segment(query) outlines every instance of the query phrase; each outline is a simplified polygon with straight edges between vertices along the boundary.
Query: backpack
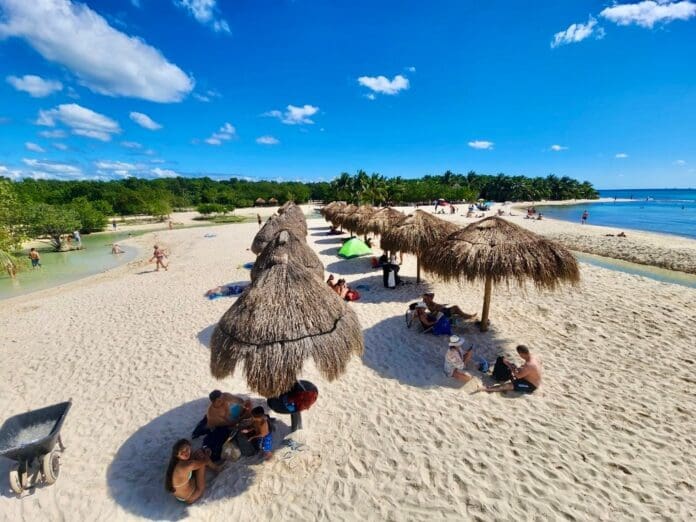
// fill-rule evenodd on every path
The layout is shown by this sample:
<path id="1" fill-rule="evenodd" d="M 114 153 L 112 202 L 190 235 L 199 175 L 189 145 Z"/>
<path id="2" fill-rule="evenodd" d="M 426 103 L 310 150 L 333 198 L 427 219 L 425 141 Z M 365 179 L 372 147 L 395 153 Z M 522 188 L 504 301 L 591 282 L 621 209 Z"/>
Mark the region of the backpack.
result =
<path id="1" fill-rule="evenodd" d="M 512 376 L 511 370 L 504 364 L 502 356 L 498 356 L 496 360 L 495 364 L 493 368 L 492 376 L 494 380 L 501 382 L 507 381 L 511 380 Z"/>

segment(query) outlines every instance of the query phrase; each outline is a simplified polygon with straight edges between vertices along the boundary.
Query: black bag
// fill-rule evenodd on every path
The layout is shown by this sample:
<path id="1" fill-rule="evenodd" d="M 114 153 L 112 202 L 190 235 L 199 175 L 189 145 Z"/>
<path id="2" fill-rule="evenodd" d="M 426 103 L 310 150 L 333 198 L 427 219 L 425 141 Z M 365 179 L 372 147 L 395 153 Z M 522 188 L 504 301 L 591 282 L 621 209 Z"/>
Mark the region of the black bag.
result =
<path id="1" fill-rule="evenodd" d="M 503 382 L 508 381 L 512 379 L 512 374 L 510 369 L 504 364 L 503 359 L 505 359 L 501 356 L 497 358 L 493 370 L 492 375 L 493 379 L 499 382 Z"/>

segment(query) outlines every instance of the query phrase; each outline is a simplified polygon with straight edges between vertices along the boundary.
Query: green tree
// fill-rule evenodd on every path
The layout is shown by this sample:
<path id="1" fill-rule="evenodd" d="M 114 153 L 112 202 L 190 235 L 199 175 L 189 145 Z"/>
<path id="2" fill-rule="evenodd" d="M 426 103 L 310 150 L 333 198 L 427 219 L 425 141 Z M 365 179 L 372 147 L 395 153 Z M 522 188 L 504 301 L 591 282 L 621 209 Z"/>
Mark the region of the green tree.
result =
<path id="1" fill-rule="evenodd" d="M 55 251 L 60 251 L 64 247 L 62 236 L 71 233 L 80 228 L 80 222 L 78 214 L 72 209 L 65 206 L 55 206 L 41 203 L 32 207 L 26 212 L 24 217 L 28 233 L 32 237 L 39 238 L 48 237 Z"/>
<path id="2" fill-rule="evenodd" d="M 77 215 L 80 222 L 79 230 L 83 233 L 89 233 L 103 230 L 107 224 L 107 217 L 106 213 L 102 212 L 100 208 L 104 209 L 104 205 L 98 205 L 99 202 L 91 203 L 86 197 L 82 196 L 73 200 L 69 206 Z"/>

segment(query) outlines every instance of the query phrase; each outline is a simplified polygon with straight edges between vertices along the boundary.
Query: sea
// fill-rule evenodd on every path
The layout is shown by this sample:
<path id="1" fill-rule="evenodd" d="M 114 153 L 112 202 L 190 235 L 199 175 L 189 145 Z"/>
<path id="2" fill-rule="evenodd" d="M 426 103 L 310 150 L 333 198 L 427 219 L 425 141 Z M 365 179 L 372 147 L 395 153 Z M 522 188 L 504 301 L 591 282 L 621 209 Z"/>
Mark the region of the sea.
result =
<path id="1" fill-rule="evenodd" d="M 615 190 L 599 190 L 601 201 L 574 205 L 554 206 L 536 206 L 546 217 L 579 223 L 584 209 L 589 212 L 587 224 L 615 227 L 613 228 L 640 230 L 682 236 L 696 239 L 696 189 L 613 189 Z"/>

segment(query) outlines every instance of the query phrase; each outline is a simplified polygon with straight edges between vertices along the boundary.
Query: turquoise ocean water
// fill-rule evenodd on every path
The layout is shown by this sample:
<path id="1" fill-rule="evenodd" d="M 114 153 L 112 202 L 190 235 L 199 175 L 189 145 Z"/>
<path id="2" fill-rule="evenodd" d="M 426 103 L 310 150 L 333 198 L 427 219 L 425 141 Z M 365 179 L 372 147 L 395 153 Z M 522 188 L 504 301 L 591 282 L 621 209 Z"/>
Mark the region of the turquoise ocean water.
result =
<path id="1" fill-rule="evenodd" d="M 696 238 L 696 189 L 624 189 L 620 190 L 600 190 L 600 198 L 616 198 L 617 201 L 561 206 L 537 206 L 545 215 L 551 218 L 579 223 L 584 209 L 589 212 L 588 224 L 607 226 L 623 229 L 633 229 Z M 630 201 L 620 201 L 626 199 Z"/>

